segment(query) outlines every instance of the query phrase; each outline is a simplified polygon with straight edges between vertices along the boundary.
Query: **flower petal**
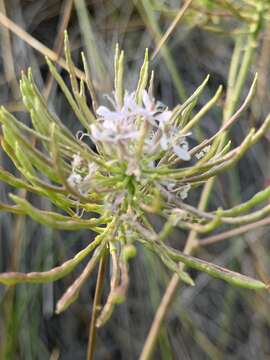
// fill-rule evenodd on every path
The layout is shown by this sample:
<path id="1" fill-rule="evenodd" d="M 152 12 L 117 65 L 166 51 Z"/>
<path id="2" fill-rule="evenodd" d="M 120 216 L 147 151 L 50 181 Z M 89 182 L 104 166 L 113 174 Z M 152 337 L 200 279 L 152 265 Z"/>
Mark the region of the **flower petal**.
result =
<path id="1" fill-rule="evenodd" d="M 163 125 L 164 127 L 164 123 L 167 123 L 171 117 L 172 115 L 172 111 L 166 110 L 168 111 L 165 111 L 155 116 L 156 120 L 158 120 L 162 128 Z"/>
<path id="2" fill-rule="evenodd" d="M 181 159 L 185 161 L 189 161 L 191 158 L 190 154 L 189 154 L 188 150 L 180 146 L 176 145 L 174 145 L 173 148 L 173 152 Z"/>
<path id="3" fill-rule="evenodd" d="M 142 92 L 142 97 L 143 103 L 145 107 L 148 111 L 152 111 L 154 103 L 153 105 L 153 102 L 151 100 L 149 95 L 147 91 L 144 89 Z"/>
<path id="4" fill-rule="evenodd" d="M 162 150 L 167 150 L 169 146 L 169 141 L 168 137 L 164 134 L 163 134 L 160 140 L 160 146 Z"/>

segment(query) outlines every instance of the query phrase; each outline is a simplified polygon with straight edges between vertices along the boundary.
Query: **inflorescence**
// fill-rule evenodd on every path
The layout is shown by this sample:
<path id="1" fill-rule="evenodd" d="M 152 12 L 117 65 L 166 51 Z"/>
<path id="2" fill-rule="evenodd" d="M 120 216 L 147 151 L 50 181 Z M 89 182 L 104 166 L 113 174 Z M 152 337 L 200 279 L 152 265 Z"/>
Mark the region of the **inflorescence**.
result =
<path id="1" fill-rule="evenodd" d="M 24 198 L 9 194 L 15 205 L 0 203 L 0 209 L 20 215 L 25 214 L 42 224 L 58 229 L 71 230 L 88 229 L 97 233 L 96 238 L 72 258 L 63 264 L 45 272 L 21 273 L 0 273 L 0 282 L 9 285 L 23 282 L 42 283 L 57 280 L 65 276 L 93 252 L 84 270 L 59 301 L 56 309 L 58 313 L 66 309 L 76 298 L 82 286 L 100 259 L 110 253 L 112 266 L 110 291 L 107 302 L 99 315 L 97 325 L 100 326 L 107 321 L 116 303 L 124 300 L 128 284 L 128 260 L 136 255 L 136 241 L 141 243 L 156 254 L 167 267 L 178 275 L 186 284 L 193 285 L 193 280 L 186 270 L 191 267 L 233 284 L 248 288 L 263 289 L 268 286 L 264 283 L 183 253 L 167 245 L 165 240 L 174 227 L 204 233 L 210 232 L 223 224 L 237 225 L 253 222 L 265 216 L 270 210 L 269 204 L 248 214 L 248 210 L 269 198 L 270 188 L 261 191 L 248 201 L 228 210 L 219 209 L 210 212 L 202 211 L 186 202 L 189 192 L 231 167 L 264 135 L 270 124 L 269 115 L 258 130 L 252 128 L 239 146 L 232 148 L 226 137 L 227 131 L 246 109 L 255 91 L 257 76 L 253 82 L 246 98 L 240 107 L 221 127 L 217 133 L 189 149 L 189 139 L 192 129 L 218 101 L 222 92 L 222 87 L 218 88 L 214 96 L 195 114 L 194 108 L 208 81 L 209 75 L 184 103 L 170 110 L 162 103 L 155 100 L 153 92 L 154 74 L 148 79 L 149 66 L 147 50 L 140 73 L 137 87 L 134 92 L 124 91 L 124 53 L 116 47 L 115 64 L 115 83 L 113 97 L 107 97 L 110 106 L 96 106 L 93 112 L 87 103 L 86 87 L 94 101 L 95 96 L 84 56 L 82 56 L 86 78 L 78 83 L 66 35 L 65 42 L 66 59 L 70 76 L 72 93 L 68 88 L 51 61 L 47 60 L 51 73 L 65 95 L 71 108 L 85 129 L 74 136 L 55 114 L 49 111 L 45 101 L 35 84 L 30 69 L 27 76 L 23 72 L 20 84 L 23 102 L 31 117 L 33 127 L 26 126 L 2 107 L 0 114 L 3 136 L 1 140 L 2 147 L 23 176 L 17 178 L 4 169 L 0 169 L 0 179 L 16 188 L 20 188 L 49 199 L 56 208 L 61 209 L 61 213 L 37 209 Z M 149 220 L 148 213 L 157 214 L 165 220 L 163 228 L 158 234 Z M 180 267 L 179 262 L 186 265 Z"/>

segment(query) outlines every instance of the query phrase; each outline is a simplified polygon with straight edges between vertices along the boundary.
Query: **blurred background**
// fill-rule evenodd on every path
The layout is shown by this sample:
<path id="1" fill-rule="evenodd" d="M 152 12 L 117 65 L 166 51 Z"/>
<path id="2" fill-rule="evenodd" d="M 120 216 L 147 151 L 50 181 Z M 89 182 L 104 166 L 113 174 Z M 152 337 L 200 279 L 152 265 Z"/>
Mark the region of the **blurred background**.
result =
<path id="1" fill-rule="evenodd" d="M 125 75 L 126 90 L 132 91 L 136 84 L 146 48 L 153 54 L 163 35 L 177 15 L 185 1 L 175 0 L 0 0 L 0 103 L 24 122 L 30 121 L 21 101 L 19 90 L 20 72 L 31 66 L 37 83 L 52 110 L 75 132 L 81 128 L 49 73 L 43 57 L 53 51 L 56 60 L 63 56 L 63 31 L 68 29 L 74 63 L 81 69 L 80 51 L 85 50 L 100 103 L 106 102 L 103 95 L 112 92 L 114 50 L 117 42 L 125 51 L 126 60 Z M 177 292 L 159 337 L 154 359 L 270 359 L 270 300 L 267 294 L 237 288 L 203 274 L 193 273 L 196 283 L 195 288 L 181 287 Z M 194 0 L 157 55 L 151 62 L 151 69 L 155 70 L 155 97 L 171 108 L 181 102 L 210 74 L 210 80 L 196 107 L 200 109 L 214 94 L 221 83 L 226 91 L 228 73 L 235 39 L 248 33 L 256 1 L 210 0 Z M 54 315 L 55 303 L 80 272 L 80 266 L 74 273 L 62 280 L 50 285 L 20 285 L 15 288 L 0 287 L 0 359 L 52 359 L 85 359 L 91 308 L 95 289 L 96 271 L 81 292 L 79 299 L 64 314 Z M 152 253 L 140 248 L 137 257 L 130 262 L 130 283 L 127 301 L 116 308 L 110 322 L 98 331 L 95 359 L 138 359 L 156 310 L 172 274 L 160 262 Z M 24 217 L 20 217 L 0 212 L 0 271 L 41 271 L 60 264 L 84 246 L 94 236 L 85 231 L 68 233 L 45 228 Z M 228 208 L 251 197 L 254 193 L 270 184 L 269 163 L 269 136 L 265 136 L 261 142 L 250 150 L 235 168 L 217 179 L 208 207 L 214 209 L 219 206 Z M 265 227 L 216 244 L 202 247 L 196 255 L 210 261 L 267 281 L 269 272 L 269 228 Z M 269 74 L 270 68 L 270 39 L 269 16 L 265 13 L 265 20 L 260 29 L 246 84 L 243 90 L 243 99 L 256 71 L 260 72 L 257 94 L 249 109 L 231 131 L 231 137 L 234 144 L 240 143 L 249 127 L 259 125 L 270 110 Z M 222 122 L 225 95 L 203 120 L 190 138 L 193 144 L 216 131 Z M 179 249 L 183 248 L 188 234 L 183 231 L 174 231 L 169 240 L 171 245 Z M 9 203 L 8 193 L 15 190 L 0 182 L 0 200 Z M 1 166 L 16 173 L 11 161 L 0 151 Z M 199 202 L 200 190 L 186 200 L 194 205 Z M 40 198 L 38 206 L 50 210 L 50 203 Z M 110 285 L 108 277 L 103 295 L 105 300 Z M 69 78 L 60 65 L 59 70 L 65 79 Z M 153 219 L 158 227 L 162 226 L 159 219 Z M 19 195 L 29 197 L 22 189 Z"/>

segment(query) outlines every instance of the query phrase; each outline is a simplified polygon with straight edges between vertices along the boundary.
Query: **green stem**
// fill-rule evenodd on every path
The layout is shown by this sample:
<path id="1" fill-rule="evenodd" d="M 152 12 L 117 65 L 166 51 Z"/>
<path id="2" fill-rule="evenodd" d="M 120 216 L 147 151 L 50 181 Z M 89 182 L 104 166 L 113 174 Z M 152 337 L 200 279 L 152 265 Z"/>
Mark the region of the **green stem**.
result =
<path id="1" fill-rule="evenodd" d="M 94 351 L 96 335 L 96 321 L 98 314 L 101 295 L 102 290 L 105 276 L 106 264 L 107 252 L 107 250 L 101 258 L 98 271 L 95 294 L 93 303 L 92 308 L 92 313 L 90 327 L 89 332 L 89 336 L 87 352 L 87 360 L 93 360 Z"/>

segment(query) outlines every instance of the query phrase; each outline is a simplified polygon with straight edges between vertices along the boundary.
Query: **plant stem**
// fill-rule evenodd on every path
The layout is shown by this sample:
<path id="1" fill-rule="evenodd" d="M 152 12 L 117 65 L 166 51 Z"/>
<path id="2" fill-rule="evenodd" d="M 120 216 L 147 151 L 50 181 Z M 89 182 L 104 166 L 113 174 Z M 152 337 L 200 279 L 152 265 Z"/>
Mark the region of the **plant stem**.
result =
<path id="1" fill-rule="evenodd" d="M 141 16 L 144 21 L 146 26 L 149 30 L 150 34 L 154 34 L 153 35 L 154 40 L 157 46 L 160 41 L 161 41 L 162 37 L 162 33 L 151 1 L 147 0 L 141 0 L 134 2 Z M 186 93 L 183 81 L 178 72 L 176 64 L 173 59 L 171 53 L 166 44 L 164 44 L 160 51 L 166 65 L 170 74 L 175 87 L 178 93 L 179 97 L 182 102 L 186 99 Z"/>
<path id="2" fill-rule="evenodd" d="M 93 360 L 94 350 L 96 335 L 96 321 L 99 310 L 99 306 L 100 302 L 101 294 L 104 282 L 106 266 L 107 251 L 105 250 L 100 260 L 97 278 L 95 293 L 92 309 L 91 321 L 90 325 L 88 342 L 87 355 L 87 360 Z"/>
<path id="3" fill-rule="evenodd" d="M 213 244 L 227 239 L 231 239 L 233 237 L 244 234 L 244 233 L 249 232 L 255 229 L 270 225 L 270 217 L 267 217 L 259 221 L 253 222 L 249 224 L 242 226 L 239 227 L 235 229 L 230 230 L 211 236 L 204 238 L 199 242 L 200 246 L 205 246 Z"/>
<path id="4" fill-rule="evenodd" d="M 171 279 L 166 289 L 160 304 L 155 315 L 154 319 L 149 332 L 140 357 L 139 360 L 146 360 L 150 359 L 156 343 L 161 326 L 170 308 L 173 298 L 180 283 L 179 275 L 174 274 Z M 203 189 L 201 196 L 200 201 L 198 208 L 200 209 L 204 207 L 207 203 L 209 197 L 209 193 L 211 189 L 212 178 L 207 183 Z M 196 236 L 196 232 L 192 230 L 189 234 L 184 250 L 184 253 L 189 254 L 192 252 L 193 248 L 197 243 L 195 245 Z"/>
<path id="5" fill-rule="evenodd" d="M 155 346 L 161 326 L 173 300 L 173 295 L 174 297 L 179 281 L 178 275 L 174 274 L 171 279 L 160 304 L 157 311 L 146 341 L 142 352 L 140 356 L 139 360 L 148 360 L 152 354 L 153 350 L 154 350 Z"/>

